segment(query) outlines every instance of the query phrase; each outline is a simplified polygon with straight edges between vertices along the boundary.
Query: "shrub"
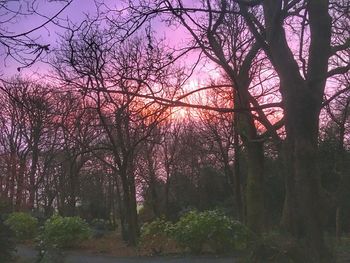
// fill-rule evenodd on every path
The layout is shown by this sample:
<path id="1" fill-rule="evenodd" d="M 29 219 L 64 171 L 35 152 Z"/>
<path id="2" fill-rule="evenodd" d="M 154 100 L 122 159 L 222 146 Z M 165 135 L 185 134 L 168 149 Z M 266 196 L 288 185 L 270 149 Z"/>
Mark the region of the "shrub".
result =
<path id="1" fill-rule="evenodd" d="M 30 215 L 31 214 L 20 212 L 14 212 L 9 215 L 5 222 L 5 224 L 9 226 L 12 231 L 14 232 L 16 239 L 21 241 L 30 239 L 34 238 L 37 233 L 38 224 L 38 220 Z"/>
<path id="2" fill-rule="evenodd" d="M 247 262 L 254 263 L 293 263 L 308 262 L 312 262 L 304 246 L 296 240 L 286 235 L 283 235 L 277 232 L 271 232 L 256 238 L 250 245 L 249 249 L 250 253 L 248 257 Z"/>
<path id="3" fill-rule="evenodd" d="M 175 225 L 171 234 L 178 243 L 182 246 L 189 249 L 194 253 L 200 253 L 205 245 L 207 246 L 213 251 L 217 253 L 222 253 L 231 251 L 237 249 L 242 249 L 246 247 L 248 242 L 248 230 L 240 223 L 232 220 L 218 211 L 211 211 L 201 212 L 191 211 L 180 218 L 180 219 Z"/>
<path id="4" fill-rule="evenodd" d="M 15 243 L 13 239 L 13 235 L 14 236 L 12 231 L 8 226 L 4 224 L 3 220 L 0 217 L 0 262 L 10 262 L 13 256 L 13 252 L 15 251 Z"/>
<path id="5" fill-rule="evenodd" d="M 141 248 L 147 251 L 152 255 L 156 254 L 160 254 L 167 248 L 171 245 L 174 247 L 174 243 L 169 237 L 169 233 L 172 231 L 173 225 L 171 222 L 166 221 L 163 219 L 156 219 L 150 223 L 146 223 L 142 226 L 141 231 L 140 243 L 139 244 Z"/>
<path id="6" fill-rule="evenodd" d="M 55 215 L 49 219 L 45 222 L 41 236 L 41 240 L 46 247 L 70 248 L 75 246 L 82 241 L 89 238 L 90 234 L 90 229 L 87 223 L 79 217 L 63 217 Z"/>

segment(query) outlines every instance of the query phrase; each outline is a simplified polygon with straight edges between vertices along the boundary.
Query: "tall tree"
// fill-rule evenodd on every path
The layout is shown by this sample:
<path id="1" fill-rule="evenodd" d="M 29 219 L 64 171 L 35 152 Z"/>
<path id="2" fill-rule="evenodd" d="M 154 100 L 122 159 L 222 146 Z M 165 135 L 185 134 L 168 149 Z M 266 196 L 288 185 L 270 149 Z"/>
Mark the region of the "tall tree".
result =
<path id="1" fill-rule="evenodd" d="M 118 42 L 118 34 L 112 30 L 104 31 L 92 22 L 87 20 L 78 30 L 72 29 L 67 35 L 62 44 L 62 51 L 57 55 L 54 65 L 63 84 L 81 91 L 85 96 L 86 100 L 90 101 L 99 118 L 100 126 L 104 134 L 101 138 L 101 143 L 112 155 L 112 161 L 121 182 L 123 205 L 125 216 L 126 238 L 130 245 L 135 245 L 139 231 L 138 226 L 135 175 L 135 165 L 139 149 L 143 141 L 147 139 L 153 130 L 164 117 L 164 107 L 146 99 L 154 93 L 164 94 L 168 88 L 174 85 L 168 81 L 174 81 L 173 75 L 176 79 L 177 72 L 164 67 L 170 62 L 159 42 L 153 41 L 149 34 L 148 42 L 144 42 L 139 36 L 128 40 L 123 43 Z M 156 86 L 158 90 L 154 90 Z"/>
<path id="2" fill-rule="evenodd" d="M 203 1 L 195 3 L 189 3 L 177 0 L 175 1 L 157 1 L 151 5 L 145 3 L 145 1 L 129 2 L 130 8 L 127 16 L 120 15 L 124 18 L 116 23 L 118 29 L 128 36 L 143 26 L 144 22 L 154 18 L 155 14 L 161 14 L 163 20 L 170 24 L 181 25 L 187 32 L 191 39 L 182 50 L 189 52 L 194 49 L 199 50 L 199 60 L 204 57 L 219 67 L 228 82 L 226 84 L 234 95 L 234 107 L 237 111 L 236 128 L 247 150 L 248 173 L 246 193 L 247 205 L 247 224 L 258 234 L 264 231 L 264 201 L 263 188 L 264 158 L 263 149 L 264 139 L 271 136 L 280 141 L 275 130 L 281 127 L 280 121 L 274 125 L 268 119 L 264 110 L 270 107 L 279 107 L 280 103 L 262 104 L 254 94 L 252 89 L 253 79 L 258 78 L 259 63 L 263 57 L 259 52 L 261 46 L 259 42 L 255 40 L 253 34 L 249 32 L 246 22 L 239 14 L 239 5 L 234 1 Z M 264 126 L 268 132 L 262 135 L 255 125 L 256 120 Z M 264 90 L 263 84 L 258 86 Z M 216 106 L 210 108 L 215 110 Z"/>
<path id="3" fill-rule="evenodd" d="M 280 80 L 280 90 L 283 99 L 285 124 L 287 136 L 286 141 L 286 163 L 288 170 L 286 181 L 286 204 L 285 211 L 288 215 L 287 229 L 299 239 L 306 240 L 310 257 L 309 262 L 330 262 L 330 258 L 325 247 L 322 222 L 320 212 L 322 208 L 320 180 L 316 163 L 317 153 L 317 144 L 319 125 L 319 116 L 322 105 L 324 92 L 327 78 L 348 69 L 349 64 L 337 69 L 328 69 L 329 58 L 338 52 L 349 47 L 345 42 L 336 48 L 332 47 L 332 19 L 329 12 L 331 7 L 329 0 L 317 1 L 313 0 L 303 1 L 267 1 L 254 1 L 240 2 L 240 9 L 257 41 L 260 43 L 277 73 Z M 296 27 L 296 21 L 299 21 L 298 33 L 299 37 L 299 54 L 295 52 L 288 40 L 289 31 L 286 27 L 291 23 Z M 264 19 L 263 23 L 254 13 L 257 8 L 262 10 Z"/>

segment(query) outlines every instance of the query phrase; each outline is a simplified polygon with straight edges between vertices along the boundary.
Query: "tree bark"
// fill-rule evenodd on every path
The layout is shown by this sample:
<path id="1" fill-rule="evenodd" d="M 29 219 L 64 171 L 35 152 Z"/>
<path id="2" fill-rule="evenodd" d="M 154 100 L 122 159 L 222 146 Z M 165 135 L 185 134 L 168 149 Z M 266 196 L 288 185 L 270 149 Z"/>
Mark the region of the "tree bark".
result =
<path id="1" fill-rule="evenodd" d="M 248 227 L 258 235 L 265 231 L 265 212 L 264 189 L 264 155 L 263 142 L 259 140 L 253 117 L 250 112 L 244 112 L 242 113 L 236 113 L 237 115 L 236 123 L 237 131 L 242 139 L 244 147 L 246 148 L 247 166 L 246 202 L 246 220 Z M 248 89 L 250 82 L 248 72 L 242 70 L 240 75 L 237 79 L 237 82 L 239 89 L 235 97 L 235 106 L 239 108 L 242 107 L 249 107 L 249 93 Z"/>
<path id="2" fill-rule="evenodd" d="M 35 179 L 36 174 L 37 166 L 39 158 L 39 152 L 38 145 L 38 141 L 35 141 L 34 144 L 32 151 L 32 162 L 29 175 L 29 209 L 31 209 L 31 211 L 34 207 L 34 205 L 36 190 L 36 177 Z"/>
<path id="3" fill-rule="evenodd" d="M 237 130 L 236 128 L 237 116 L 235 113 L 234 120 L 234 149 L 234 180 L 235 194 L 238 212 L 240 222 L 245 222 L 244 210 L 243 208 L 242 187 L 241 183 L 240 164 L 240 154 L 239 135 Z"/>
<path id="4" fill-rule="evenodd" d="M 123 201 L 125 212 L 126 225 L 127 233 L 127 241 L 130 246 L 136 246 L 139 231 L 138 227 L 137 208 L 136 196 L 135 181 L 134 177 L 127 174 L 127 169 L 125 168 L 120 171 L 122 183 L 123 191 Z"/>
<path id="5" fill-rule="evenodd" d="M 336 216 L 335 220 L 336 226 L 336 239 L 339 244 L 341 240 L 342 228 L 342 224 L 341 219 L 342 209 L 340 205 L 336 208 Z"/>
<path id="6" fill-rule="evenodd" d="M 253 230 L 256 234 L 260 234 L 264 231 L 265 227 L 265 216 L 264 193 L 264 178 L 263 180 L 264 162 L 263 147 L 262 143 L 251 142 L 247 142 L 247 164 L 248 168 L 247 183 L 246 193 L 247 215 L 247 224 L 249 228 Z"/>
<path id="7" fill-rule="evenodd" d="M 17 174 L 17 183 L 16 200 L 15 207 L 16 211 L 21 211 L 22 207 L 23 209 L 24 197 L 24 187 L 25 171 L 26 161 L 24 158 L 21 158 L 20 162 L 19 160 L 19 168 Z"/>
<path id="8" fill-rule="evenodd" d="M 300 240 L 305 240 L 309 257 L 308 262 L 332 262 L 325 245 L 320 212 L 322 207 L 321 202 L 321 190 L 319 174 L 317 170 L 318 136 L 319 117 L 325 85 L 330 47 L 330 37 L 331 21 L 328 11 L 328 0 L 309 0 L 307 7 L 309 16 L 311 41 L 309 51 L 307 77 L 303 78 L 300 73 L 298 65 L 288 45 L 283 25 L 282 12 L 282 1 L 267 0 L 263 2 L 266 31 L 266 39 L 269 47 L 267 51 L 271 61 L 280 78 L 280 87 L 284 104 L 284 114 L 287 137 L 286 139 L 287 151 L 289 155 L 286 159 L 290 164 L 290 171 L 287 175 L 286 182 L 286 206 L 284 216 L 289 218 L 288 222 L 294 224 L 288 228 Z"/>

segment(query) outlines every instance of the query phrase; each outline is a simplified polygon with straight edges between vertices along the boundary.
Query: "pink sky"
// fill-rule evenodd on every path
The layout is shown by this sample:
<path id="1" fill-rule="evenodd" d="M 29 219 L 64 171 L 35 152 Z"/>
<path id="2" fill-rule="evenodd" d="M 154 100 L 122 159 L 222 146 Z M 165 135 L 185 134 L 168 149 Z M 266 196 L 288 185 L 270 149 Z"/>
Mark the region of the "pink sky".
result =
<path id="1" fill-rule="evenodd" d="M 18 74 L 17 68 L 19 63 L 10 58 L 4 59 L 3 51 L 3 47 L 0 45 L 0 75 L 7 77 L 17 74 L 31 77 L 33 73 L 46 74 L 50 66 L 39 61 L 29 68 L 21 70 Z M 73 0 L 71 4 L 61 13 L 60 18 L 69 20 L 74 23 L 80 23 L 84 18 L 87 13 L 92 16 L 96 14 L 95 0 Z M 165 37 L 170 46 L 177 45 L 186 45 L 190 37 L 186 33 L 182 27 L 176 29 L 173 27 L 169 28 L 165 24 L 158 21 L 152 21 L 152 27 L 160 37 Z M 30 35 L 34 38 L 38 37 L 38 42 L 44 44 L 49 44 L 52 51 L 57 45 L 58 35 L 64 33 L 65 30 L 53 24 L 50 24 Z M 7 29 L 15 34 L 21 33 L 36 27 L 45 22 L 45 18 L 35 15 L 23 16 L 18 18 L 16 23 L 8 24 Z M 49 0 L 37 0 L 37 11 L 40 13 L 50 17 L 57 13 L 63 6 L 62 2 L 49 2 Z M 195 77 L 203 79 L 219 75 L 212 63 L 206 63 L 205 68 L 201 68 L 198 72 Z M 26 8 L 24 3 L 33 1 L 32 0 L 11 1 L 9 7 L 16 11 L 21 4 L 24 11 Z M 123 5 L 122 1 L 110 0 L 104 0 L 103 2 L 110 7 L 119 8 Z M 191 65 L 198 55 L 194 53 L 187 57 L 188 60 L 181 62 L 187 66 Z M 5 11 L 0 9 L 0 16 Z"/>
<path id="2" fill-rule="evenodd" d="M 63 11 L 59 17 L 63 19 L 68 19 L 74 23 L 78 23 L 84 19 L 86 13 L 93 15 L 96 11 L 94 0 L 73 0 L 71 4 Z M 6 29 L 14 34 L 25 32 L 42 24 L 46 21 L 46 19 L 37 15 L 31 15 L 29 16 L 20 16 L 12 23 L 6 23 Z M 56 46 L 57 34 L 61 34 L 65 31 L 52 23 L 46 26 L 46 28 L 43 28 L 34 32 L 30 35 L 33 39 L 38 37 L 38 43 L 48 44 L 52 47 Z M 64 5 L 63 3 L 58 1 L 56 2 L 45 0 L 36 0 L 38 14 L 39 13 L 49 17 L 51 17 L 59 11 Z M 4 60 L 3 50 L 4 50 L 2 46 L 0 46 L 1 61 L 0 66 L 0 72 L 9 75 L 17 74 L 18 63 L 9 58 Z M 21 0 L 19 1 L 10 1 L 8 6 L 13 10 L 18 10 L 21 5 L 23 11 L 27 10 L 26 3 L 34 1 Z M 38 63 L 30 68 L 23 70 L 25 74 L 29 74 L 34 71 L 36 71 L 43 67 L 47 69 L 47 67 L 41 63 Z M 0 8 L 0 17 L 4 15 L 5 10 Z M 104 2 L 114 2 L 116 1 L 110 0 Z"/>

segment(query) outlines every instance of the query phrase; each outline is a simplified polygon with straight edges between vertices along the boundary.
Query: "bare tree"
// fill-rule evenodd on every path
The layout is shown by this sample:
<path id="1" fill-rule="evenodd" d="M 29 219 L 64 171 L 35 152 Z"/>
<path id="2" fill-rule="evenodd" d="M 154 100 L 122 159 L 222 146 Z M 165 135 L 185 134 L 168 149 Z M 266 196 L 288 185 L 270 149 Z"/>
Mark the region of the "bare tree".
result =
<path id="1" fill-rule="evenodd" d="M 0 25 L 0 42 L 1 54 L 5 59 L 10 58 L 20 65 L 17 68 L 18 71 L 23 68 L 31 66 L 33 64 L 49 51 L 50 45 L 45 43 L 36 33 L 42 29 L 47 29 L 47 26 L 54 24 L 59 25 L 57 22 L 61 13 L 71 4 L 72 0 L 54 1 L 48 1 L 51 2 L 63 2 L 63 6 L 53 15 L 49 17 L 44 12 L 39 10 L 39 5 L 46 5 L 49 3 L 40 3 L 36 0 L 14 1 L 4 0 L 0 2 L 0 12 L 1 16 Z M 14 25 L 19 21 L 27 17 L 39 17 L 43 21 L 38 25 L 25 31 L 17 32 L 19 31 L 14 30 Z"/>
<path id="2" fill-rule="evenodd" d="M 330 139 L 335 139 L 335 145 L 334 149 L 335 161 L 333 164 L 333 173 L 338 183 L 336 188 L 332 194 L 335 196 L 336 216 L 335 214 L 336 237 L 339 243 L 342 232 L 342 218 L 344 203 L 344 196 L 347 191 L 347 183 L 348 177 L 346 176 L 347 164 L 346 149 L 349 144 L 349 138 L 347 138 L 347 134 L 349 134 L 350 116 L 350 97 L 349 91 L 347 91 L 338 96 L 331 102 L 326 105 L 324 114 L 326 117 L 325 123 L 324 123 L 326 131 L 323 137 Z M 337 77 L 336 79 L 339 86 L 336 90 L 343 90 L 348 88 L 350 83 L 349 74 L 345 74 Z"/>
<path id="3" fill-rule="evenodd" d="M 169 57 L 165 55 L 159 43 L 153 42 L 152 48 L 139 37 L 119 44 L 116 40 L 116 35 L 101 30 L 94 24 L 88 22 L 80 29 L 70 31 L 62 45 L 62 52 L 58 54 L 55 64 L 62 83 L 81 91 L 97 113 L 104 136 L 101 144 L 113 157 L 112 161 L 121 182 L 123 208 L 125 219 L 123 227 L 127 230 L 125 238 L 131 245 L 135 245 L 138 232 L 136 191 L 135 178 L 135 164 L 139 148 L 142 142 L 148 138 L 153 130 L 160 121 L 166 117 L 164 107 L 154 103 L 154 101 L 141 98 L 143 94 L 165 94 L 168 87 L 172 86 L 169 80 L 173 81 L 172 74 L 176 77 L 178 73 L 165 67 L 169 62 Z"/>
<path id="4" fill-rule="evenodd" d="M 10 82 L 3 82 L 2 92 L 7 96 L 7 101 L 12 103 L 7 105 L 7 109 L 11 112 L 16 113 L 16 119 L 10 118 L 6 121 L 9 116 L 4 116 L 3 122 L 4 130 L 11 131 L 8 138 L 11 146 L 13 154 L 15 154 L 14 149 L 17 148 L 16 152 L 21 164 L 18 172 L 17 191 L 17 198 L 16 205 L 19 210 L 21 208 L 23 201 L 27 201 L 27 208 L 34 209 L 35 198 L 38 188 L 38 178 L 40 178 L 38 169 L 40 156 L 44 145 L 44 134 L 47 132 L 52 114 L 50 106 L 48 89 L 29 81 L 19 80 L 14 80 Z M 14 145 L 16 138 L 21 138 L 19 142 L 23 145 Z M 24 199 L 26 190 L 29 192 L 28 201 Z M 13 121 L 17 122 L 14 126 Z M 27 170 L 28 163 L 30 164 Z M 11 129 L 16 127 L 17 129 Z"/>
<path id="5" fill-rule="evenodd" d="M 286 141 L 289 167 L 286 183 L 286 203 L 285 212 L 288 219 L 288 228 L 297 238 L 306 240 L 310 255 L 309 262 L 329 262 L 330 258 L 325 247 L 323 235 L 323 229 L 320 211 L 322 211 L 320 180 L 316 164 L 319 115 L 322 105 L 324 92 L 327 78 L 334 75 L 349 70 L 349 64 L 333 69 L 329 69 L 329 58 L 336 55 L 340 52 L 349 48 L 349 41 L 332 46 L 332 33 L 335 29 L 330 12 L 336 5 L 346 12 L 347 4 L 343 2 L 338 5 L 327 0 L 321 1 L 264 1 L 251 3 L 252 7 L 243 2 L 240 3 L 240 9 L 251 31 L 264 50 L 279 76 L 280 80 L 280 89 L 284 104 L 284 114 L 287 137 Z M 297 34 L 300 36 L 297 54 L 288 41 L 288 24 L 297 25 L 298 20 Z M 264 23 L 255 13 L 259 8 L 264 17 Z"/>
<path id="6" fill-rule="evenodd" d="M 240 147 L 240 143 L 236 135 L 238 134 L 235 128 L 236 123 L 234 119 L 236 114 L 232 113 L 221 114 L 221 113 L 205 110 L 198 110 L 198 129 L 202 129 L 204 140 L 203 144 L 208 146 L 208 153 L 213 154 L 222 167 L 224 171 L 227 181 L 230 186 L 232 194 L 235 198 L 238 217 L 242 222 L 244 218 L 243 200 L 242 191 L 241 177 L 239 169 Z M 204 96 L 207 100 L 216 107 L 220 107 L 224 105 L 233 107 L 233 96 L 232 92 L 222 88 L 216 88 L 218 89 L 207 90 Z"/>
<path id="7" fill-rule="evenodd" d="M 231 89 L 231 93 L 235 94 L 234 99 L 234 106 L 229 111 L 237 111 L 236 126 L 239 134 L 247 149 L 249 163 L 248 168 L 247 193 L 247 224 L 257 233 L 261 233 L 264 228 L 263 168 L 264 164 L 263 145 L 265 139 L 272 136 L 278 144 L 279 140 L 276 130 L 283 125 L 282 121 L 272 124 L 268 119 L 266 109 L 270 107 L 281 107 L 280 103 L 268 103 L 264 106 L 264 101 L 258 100 L 267 94 L 266 87 L 262 82 L 267 81 L 269 77 L 262 78 L 259 74 L 266 64 L 262 62 L 265 56 L 260 52 L 261 44 L 255 40 L 253 34 L 249 32 L 247 24 L 240 14 L 239 5 L 234 1 L 205 1 L 191 4 L 180 1 L 157 1 L 152 5 L 143 1 L 137 2 L 129 2 L 129 12 L 125 19 L 115 23 L 118 29 L 124 32 L 125 36 L 129 36 L 143 26 L 145 22 L 160 14 L 161 18 L 171 25 L 181 25 L 188 33 L 192 40 L 185 49 L 189 51 L 195 48 L 200 50 L 200 58 L 205 57 L 217 65 L 222 71 L 227 81 L 226 86 Z M 257 129 L 255 125 L 256 120 L 266 128 L 266 133 L 262 134 Z M 256 96 L 253 87 L 259 86 L 263 91 L 261 95 Z M 221 109 L 217 107 L 206 107 L 210 110 Z"/>
<path id="8" fill-rule="evenodd" d="M 245 108 L 249 108 L 249 104 L 258 105 L 248 92 L 250 70 L 250 66 L 257 54 L 259 47 L 263 50 L 280 79 L 280 91 L 283 101 L 284 117 L 286 125 L 286 154 L 285 162 L 287 166 L 285 218 L 285 225 L 298 239 L 305 239 L 310 250 L 310 261 L 318 262 L 329 260 L 324 244 L 321 214 L 321 203 L 320 182 L 316 165 L 319 113 L 323 105 L 323 96 L 327 78 L 348 72 L 350 62 L 339 55 L 349 49 L 348 18 L 347 12 L 350 5 L 345 1 L 338 2 L 322 1 L 274 1 L 222 1 L 216 5 L 209 1 L 190 6 L 180 1 L 158 1 L 153 6 L 142 1 L 136 3 L 130 2 L 130 14 L 119 24 L 127 36 L 141 28 L 145 22 L 159 14 L 165 16 L 171 14 L 174 19 L 167 22 L 182 24 L 205 54 L 223 68 L 233 83 L 238 93 L 236 104 L 240 103 Z M 230 66 L 229 61 L 221 47 L 223 43 L 229 42 L 225 36 L 220 35 L 224 21 L 229 20 L 228 24 L 238 26 L 237 21 L 228 19 L 237 13 L 239 19 L 244 18 L 243 32 L 245 36 L 253 36 L 238 72 Z M 241 133 L 242 141 L 246 140 L 247 148 L 253 162 L 249 165 L 256 175 L 261 173 L 262 155 L 261 145 L 255 128 L 253 115 L 249 114 L 241 114 Z M 261 219 L 263 215 L 262 203 L 252 201 L 262 199 L 261 182 L 262 175 L 249 182 L 247 201 L 251 206 L 248 210 L 248 224 L 258 232 L 261 228 Z M 278 140 L 275 130 L 282 122 L 272 126 L 258 110 L 258 116 L 268 130 L 268 134 Z M 329 58 L 335 58 L 342 61 L 341 65 L 329 67 Z M 233 54 L 240 55 L 234 48 Z M 249 189 L 254 189 L 250 196 Z M 210 17 L 209 21 L 202 17 Z M 295 44 L 290 44 L 292 38 Z M 245 30 L 249 28 L 250 33 Z"/>

